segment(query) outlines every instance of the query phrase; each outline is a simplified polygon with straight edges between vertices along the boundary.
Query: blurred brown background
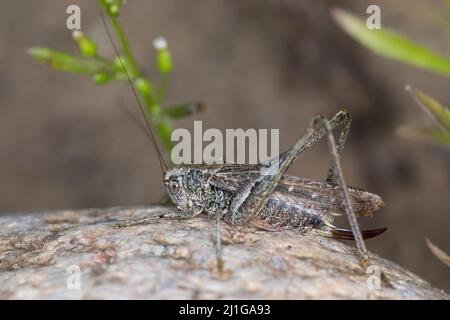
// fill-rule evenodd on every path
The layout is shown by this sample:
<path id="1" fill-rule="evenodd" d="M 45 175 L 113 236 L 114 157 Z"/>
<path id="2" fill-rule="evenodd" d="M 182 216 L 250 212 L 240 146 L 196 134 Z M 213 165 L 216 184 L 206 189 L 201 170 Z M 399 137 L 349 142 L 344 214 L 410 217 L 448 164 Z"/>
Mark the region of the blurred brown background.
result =
<path id="1" fill-rule="evenodd" d="M 292 145 L 316 113 L 322 113 L 330 117 L 341 108 L 346 107 L 353 115 L 353 124 L 342 160 L 348 183 L 380 194 L 388 205 L 371 221 L 362 224 L 373 227 L 386 226 L 390 229 L 381 237 L 368 242 L 369 248 L 420 275 L 437 287 L 450 290 L 450 270 L 437 260 L 426 247 L 424 236 L 428 237 L 445 251 L 450 252 L 450 178 L 449 153 L 400 138 L 395 131 L 398 126 L 407 123 L 426 124 L 427 119 L 403 89 L 407 83 L 421 89 L 446 104 L 450 104 L 449 79 L 373 55 L 342 32 L 329 16 L 329 9 L 334 6 L 345 8 L 364 18 L 368 4 L 379 4 L 382 10 L 382 26 L 389 26 L 450 57 L 450 9 L 443 0 L 427 1 L 351 1 L 173 0 L 129 0 L 123 10 L 122 19 L 134 50 L 142 66 L 152 75 L 156 75 L 152 40 L 161 34 L 168 39 L 176 67 L 172 76 L 168 101 L 174 103 L 189 100 L 201 100 L 210 107 L 207 113 L 177 122 L 176 126 L 191 128 L 193 119 L 202 119 L 204 128 L 279 128 L 282 151 Z M 27 48 L 38 45 L 76 53 L 77 49 L 66 26 L 66 7 L 71 4 L 79 4 L 82 11 L 82 30 L 98 42 L 102 53 L 110 57 L 113 53 L 102 26 L 96 1 L 16 0 L 2 3 L 0 15 L 0 211 L 4 214 L 62 208 L 106 207 L 145 204 L 158 201 L 163 193 L 155 152 L 142 133 L 117 107 L 118 101 L 123 100 L 131 110 L 136 107 L 130 89 L 120 82 L 98 87 L 86 76 L 61 73 L 34 61 L 26 53 Z M 309 178 L 324 179 L 329 161 L 326 144 L 321 143 L 299 161 L 289 173 Z"/>

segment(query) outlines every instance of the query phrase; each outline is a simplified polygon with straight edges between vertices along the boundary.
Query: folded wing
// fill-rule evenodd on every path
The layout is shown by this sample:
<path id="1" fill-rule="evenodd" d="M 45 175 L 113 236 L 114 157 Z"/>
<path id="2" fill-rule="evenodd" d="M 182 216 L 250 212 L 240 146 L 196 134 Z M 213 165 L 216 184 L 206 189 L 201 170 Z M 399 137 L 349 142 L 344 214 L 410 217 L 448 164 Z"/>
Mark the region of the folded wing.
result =
<path id="1" fill-rule="evenodd" d="M 338 185 L 290 176 L 285 175 L 280 181 L 275 192 L 294 202 L 299 203 L 306 207 L 313 207 L 319 210 L 327 211 L 336 215 L 344 213 L 342 191 Z M 378 210 L 384 206 L 384 203 L 380 196 L 360 189 L 349 187 L 349 194 L 353 209 L 356 215 L 361 216 L 366 216 L 370 217 Z"/>

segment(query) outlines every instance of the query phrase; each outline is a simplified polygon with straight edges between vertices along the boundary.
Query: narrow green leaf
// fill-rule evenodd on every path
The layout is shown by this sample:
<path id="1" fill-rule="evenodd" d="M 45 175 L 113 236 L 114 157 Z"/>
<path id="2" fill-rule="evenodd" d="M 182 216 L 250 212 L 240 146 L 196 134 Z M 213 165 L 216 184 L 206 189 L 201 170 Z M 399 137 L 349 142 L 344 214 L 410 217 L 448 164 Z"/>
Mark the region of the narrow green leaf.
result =
<path id="1" fill-rule="evenodd" d="M 424 127 L 400 126 L 398 129 L 398 134 L 403 137 L 413 140 L 427 143 L 443 147 L 450 150 L 450 133 L 445 131 L 440 130 L 439 128 L 433 127 Z"/>
<path id="2" fill-rule="evenodd" d="M 164 109 L 165 114 L 170 118 L 174 119 L 178 119 L 186 117 L 196 113 L 204 112 L 206 110 L 206 106 L 202 103 L 201 102 L 197 102 L 193 103 L 189 102 L 168 107 Z"/>
<path id="3" fill-rule="evenodd" d="M 450 77 L 450 59 L 432 51 L 431 49 L 416 43 L 403 36 L 388 29 L 375 29 L 371 30 L 367 28 L 365 20 L 362 19 L 341 9 L 332 9 L 332 15 L 336 22 L 348 33 L 362 44 L 376 53 L 394 59 L 419 67 L 443 74 Z"/>
<path id="4" fill-rule="evenodd" d="M 450 110 L 429 96 L 419 90 L 413 89 L 409 86 L 406 86 L 406 90 L 411 94 L 418 104 L 435 122 L 439 127 L 445 131 L 450 132 Z"/>
<path id="5" fill-rule="evenodd" d="M 74 56 L 67 53 L 47 48 L 37 47 L 29 49 L 28 53 L 33 57 L 40 62 L 50 64 L 54 68 L 61 71 L 76 73 L 83 73 L 93 75 L 100 72 L 105 72 L 109 73 L 114 72 L 108 64 L 98 60 Z"/>

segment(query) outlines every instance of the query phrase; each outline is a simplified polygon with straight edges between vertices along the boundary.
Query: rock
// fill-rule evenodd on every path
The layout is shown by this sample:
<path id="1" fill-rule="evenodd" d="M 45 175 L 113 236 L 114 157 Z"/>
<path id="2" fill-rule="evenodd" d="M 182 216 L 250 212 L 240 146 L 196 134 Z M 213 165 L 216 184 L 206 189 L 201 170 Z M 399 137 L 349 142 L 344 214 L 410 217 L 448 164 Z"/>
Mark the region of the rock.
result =
<path id="1" fill-rule="evenodd" d="M 271 232 L 222 224 L 223 255 L 226 269 L 220 273 L 216 267 L 214 240 L 215 236 L 215 220 L 204 217 L 182 220 L 170 219 L 164 216 L 174 209 L 167 207 L 152 206 L 139 208 L 119 208 L 45 212 L 0 217 L 0 299 L 262 299 L 448 299 L 449 295 L 432 287 L 418 276 L 387 260 L 374 255 L 373 265 L 364 272 L 359 265 L 355 248 L 344 243 L 309 233 L 300 233 L 291 231 Z M 380 286 L 377 290 L 378 279 Z"/>

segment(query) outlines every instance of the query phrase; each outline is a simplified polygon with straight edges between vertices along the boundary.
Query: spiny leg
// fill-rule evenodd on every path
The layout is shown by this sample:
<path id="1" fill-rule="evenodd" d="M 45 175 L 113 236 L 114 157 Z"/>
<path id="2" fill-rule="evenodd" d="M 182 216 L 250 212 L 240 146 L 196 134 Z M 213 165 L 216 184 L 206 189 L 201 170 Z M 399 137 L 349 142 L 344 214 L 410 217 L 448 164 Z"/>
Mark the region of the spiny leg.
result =
<path id="1" fill-rule="evenodd" d="M 278 160 L 279 165 L 277 172 L 271 175 L 263 175 L 254 180 L 251 184 L 246 185 L 237 197 L 233 201 L 230 207 L 230 222 L 240 224 L 248 222 L 258 214 L 276 187 L 280 179 L 284 173 L 300 155 L 323 137 L 327 135 L 333 163 L 331 169 L 339 184 L 342 189 L 344 201 L 344 207 L 350 223 L 360 255 L 362 256 L 362 264 L 368 264 L 369 256 L 362 237 L 360 229 L 351 205 L 347 186 L 345 182 L 339 160 L 339 154 L 343 148 L 350 124 L 350 115 L 343 110 L 334 116 L 331 121 L 325 119 L 321 116 L 315 117 L 303 136 L 297 142 L 292 148 L 281 154 Z M 337 145 L 331 130 L 342 124 L 346 125 Z"/>
<path id="2" fill-rule="evenodd" d="M 271 194 L 275 189 L 282 176 L 286 171 L 299 156 L 327 134 L 326 128 L 317 128 L 313 126 L 315 117 L 306 131 L 293 147 L 280 155 L 278 159 L 271 161 L 278 161 L 278 167 L 276 172 L 270 175 L 262 175 L 243 188 L 237 197 L 234 198 L 230 207 L 230 214 L 227 218 L 229 223 L 239 224 L 243 224 L 251 220 L 262 208 Z M 331 130 L 342 124 L 346 124 L 346 127 L 349 127 L 350 117 L 346 111 L 339 111 L 332 119 L 329 123 Z M 348 129 L 345 133 L 341 134 L 342 146 L 345 140 Z"/>
<path id="3" fill-rule="evenodd" d="M 334 173 L 342 190 L 345 210 L 353 233 L 358 250 L 362 258 L 361 264 L 364 266 L 369 262 L 369 255 L 362 236 L 360 228 L 355 215 L 351 204 L 347 185 L 344 178 L 342 168 L 340 164 L 339 157 L 338 148 L 332 132 L 330 121 L 322 117 L 319 117 L 314 120 L 314 124 L 316 128 L 324 127 L 327 133 L 327 138 L 334 169 Z"/>
<path id="4" fill-rule="evenodd" d="M 337 151 L 337 155 L 340 157 L 343 151 L 348 134 L 350 129 L 351 123 L 351 116 L 347 111 L 342 111 L 337 114 L 335 118 L 339 119 L 338 125 L 343 125 L 336 147 Z M 329 168 L 327 175 L 326 181 L 332 183 L 338 183 L 337 178 L 336 168 L 333 160 L 331 160 Z"/>
<path id="5" fill-rule="evenodd" d="M 330 121 L 330 126 L 332 130 L 340 126 L 343 126 L 337 145 L 338 156 L 342 153 L 350 129 L 351 121 L 351 115 L 345 110 L 340 110 Z M 297 157 L 304 152 L 308 150 L 317 142 L 327 134 L 325 128 L 320 128 L 317 132 L 305 141 L 304 145 L 299 149 L 297 153 Z M 331 161 L 326 180 L 328 182 L 337 183 L 335 174 L 335 170 L 333 161 Z M 286 154 L 289 150 L 285 152 Z"/>
<path id="6" fill-rule="evenodd" d="M 348 134 L 350 129 L 351 123 L 351 115 L 345 110 L 340 110 L 329 122 L 332 131 L 339 126 L 343 126 L 336 146 L 338 157 L 342 154 Z M 316 136 L 313 136 L 310 141 L 307 141 L 305 145 L 307 147 L 299 150 L 298 155 L 299 155 L 307 150 L 311 147 L 323 137 L 327 134 L 325 128 L 320 128 L 323 129 L 319 131 Z M 331 160 L 326 179 L 327 182 L 332 183 L 338 183 L 336 174 L 336 170 L 333 159 Z"/>

